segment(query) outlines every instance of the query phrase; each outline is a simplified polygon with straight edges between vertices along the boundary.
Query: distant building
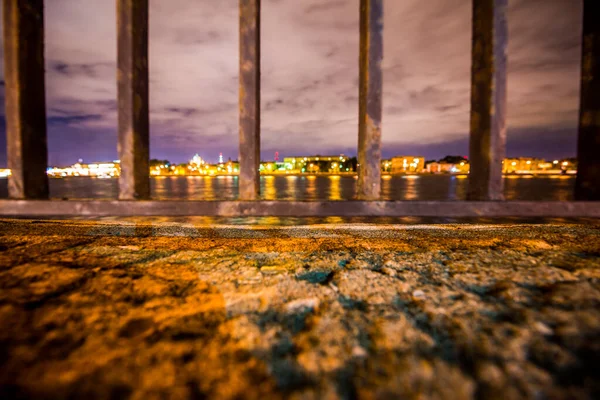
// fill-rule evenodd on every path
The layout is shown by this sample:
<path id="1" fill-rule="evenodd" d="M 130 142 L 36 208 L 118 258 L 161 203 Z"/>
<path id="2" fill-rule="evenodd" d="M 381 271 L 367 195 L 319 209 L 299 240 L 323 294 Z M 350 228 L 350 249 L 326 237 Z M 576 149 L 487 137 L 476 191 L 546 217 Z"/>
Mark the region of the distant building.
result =
<path id="1" fill-rule="evenodd" d="M 117 160 L 112 162 L 102 162 L 85 164 L 81 163 L 77 163 L 69 167 L 59 168 L 61 167 L 49 167 L 46 174 L 50 177 L 62 177 L 83 176 L 101 178 L 107 178 L 118 177 L 120 174 L 120 161 Z"/>
<path id="2" fill-rule="evenodd" d="M 263 173 L 269 173 L 284 172 L 286 171 L 285 164 L 284 162 L 270 161 L 268 162 L 261 162 L 260 165 L 259 171 Z"/>
<path id="3" fill-rule="evenodd" d="M 442 173 L 455 174 L 465 174 L 469 173 L 470 169 L 470 165 L 468 161 L 462 161 L 455 163 L 442 161 L 438 162 L 432 162 L 427 164 L 426 169 L 427 173 L 433 173 L 438 174 Z"/>
<path id="4" fill-rule="evenodd" d="M 206 164 L 206 162 L 197 154 L 195 154 L 189 162 L 189 165 L 196 166 L 194 167 L 199 167 Z"/>
<path id="5" fill-rule="evenodd" d="M 502 169 L 504 174 L 519 174 L 534 173 L 542 169 L 539 165 L 546 166 L 545 160 L 536 158 L 521 157 L 519 158 L 506 158 L 503 162 L 503 167 Z"/>
<path id="6" fill-rule="evenodd" d="M 349 172 L 353 171 L 349 158 L 342 154 L 338 155 L 329 155 L 323 156 L 319 155 L 315 156 L 289 157 L 285 157 L 283 161 L 284 169 L 290 172 L 299 173 L 328 173 Z"/>
<path id="7" fill-rule="evenodd" d="M 539 163 L 538 166 L 539 171 L 544 172 L 550 172 L 554 169 L 554 165 L 552 162 L 548 162 L 544 161 Z"/>
<path id="8" fill-rule="evenodd" d="M 451 163 L 434 161 L 427 164 L 426 169 L 427 172 L 430 173 L 440 174 L 441 173 L 451 173 L 451 169 L 455 166 Z"/>
<path id="9" fill-rule="evenodd" d="M 564 159 L 559 161 L 560 168 L 564 173 L 571 174 L 576 174 L 577 170 L 577 164 L 578 166 L 577 159 L 575 158 L 567 158 L 569 159 Z"/>
<path id="10" fill-rule="evenodd" d="M 188 174 L 211 175 L 234 175 L 239 174 L 239 162 L 230 160 L 224 163 L 212 164 L 205 163 L 197 169 L 191 165 L 188 166 Z"/>
<path id="11" fill-rule="evenodd" d="M 425 168 L 425 158 L 420 156 L 396 156 L 391 159 L 391 174 L 412 173 L 421 173 Z"/>
<path id="12" fill-rule="evenodd" d="M 239 162 L 237 161 L 233 161 L 229 160 L 226 164 L 225 162 L 225 168 L 228 174 L 238 174 L 239 172 Z"/>
<path id="13" fill-rule="evenodd" d="M 385 173 L 391 173 L 392 165 L 392 159 L 385 159 L 381 161 L 381 171 Z"/>

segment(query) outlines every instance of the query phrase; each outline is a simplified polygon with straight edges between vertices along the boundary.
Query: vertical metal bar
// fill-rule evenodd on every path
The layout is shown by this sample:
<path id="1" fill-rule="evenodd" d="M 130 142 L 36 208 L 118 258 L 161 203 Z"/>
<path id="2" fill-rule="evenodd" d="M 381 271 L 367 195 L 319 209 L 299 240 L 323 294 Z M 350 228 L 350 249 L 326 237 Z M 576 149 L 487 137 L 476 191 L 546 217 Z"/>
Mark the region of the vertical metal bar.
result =
<path id="1" fill-rule="evenodd" d="M 240 65 L 239 80 L 239 161 L 240 165 L 239 182 L 239 199 L 244 200 L 255 200 L 259 197 L 260 137 L 260 22 L 260 14 L 261 0 L 240 0 L 240 21 L 239 25 L 240 35 L 239 61 Z"/>
<path id="2" fill-rule="evenodd" d="M 471 115 L 470 120 L 470 168 L 468 192 L 468 200 L 503 200 L 502 164 L 506 150 L 506 121 L 507 43 L 508 39 L 507 22 L 507 0 L 473 0 L 472 55 Z"/>
<path id="3" fill-rule="evenodd" d="M 381 185 L 381 128 L 382 106 L 382 72 L 381 65 L 383 57 L 383 0 L 360 0 L 360 15 L 359 96 L 358 174 L 357 198 L 367 200 L 375 200 L 380 197 Z"/>
<path id="4" fill-rule="evenodd" d="M 575 200 L 600 200 L 600 23 L 600 3 L 596 0 L 585 0 L 583 6 L 583 27 L 581 81 L 580 110 L 578 141 L 578 162 L 575 195 Z"/>
<path id="5" fill-rule="evenodd" d="M 119 199 L 127 200 L 140 199 L 150 198 L 149 166 L 149 95 L 148 72 L 148 0 L 117 0 L 118 53 L 118 150 L 121 167 L 119 182 Z"/>
<path id="6" fill-rule="evenodd" d="M 19 199 L 47 199 L 49 194 L 47 170 L 47 129 L 45 103 L 44 40 L 44 27 L 43 0 L 3 0 L 4 49 L 6 100 L 7 148 L 8 166 L 12 173 L 8 183 L 9 197 Z"/>

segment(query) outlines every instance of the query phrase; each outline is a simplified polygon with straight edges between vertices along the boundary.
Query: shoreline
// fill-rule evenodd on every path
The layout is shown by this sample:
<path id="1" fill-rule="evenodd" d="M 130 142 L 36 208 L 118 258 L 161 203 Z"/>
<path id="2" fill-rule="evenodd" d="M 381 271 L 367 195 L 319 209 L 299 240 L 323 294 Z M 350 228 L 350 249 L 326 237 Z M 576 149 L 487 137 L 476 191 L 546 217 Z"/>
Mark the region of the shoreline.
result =
<path id="1" fill-rule="evenodd" d="M 279 173 L 271 173 L 269 174 L 260 174 L 260 176 L 280 176 L 307 177 L 330 176 L 335 176 L 340 177 L 345 176 L 358 177 L 357 173 L 330 174 L 328 173 L 313 173 L 309 174 L 303 173 L 291 173 L 287 174 Z M 385 173 L 381 175 L 384 180 L 387 177 L 404 177 L 439 176 L 462 177 L 468 177 L 468 174 L 427 173 L 405 173 L 395 174 Z M 570 177 L 575 178 L 577 174 L 571 173 L 566 174 L 554 173 L 533 173 L 529 174 L 503 174 L 503 177 L 527 177 L 532 178 L 555 177 Z M 150 175 L 150 178 L 177 177 L 235 177 L 240 176 L 237 174 L 215 174 L 211 175 L 191 174 L 182 175 L 172 174 L 167 175 Z M 115 179 L 119 177 L 77 176 L 48 176 L 52 179 L 77 178 L 110 179 Z M 0 177 L 1 179 L 7 177 Z"/>

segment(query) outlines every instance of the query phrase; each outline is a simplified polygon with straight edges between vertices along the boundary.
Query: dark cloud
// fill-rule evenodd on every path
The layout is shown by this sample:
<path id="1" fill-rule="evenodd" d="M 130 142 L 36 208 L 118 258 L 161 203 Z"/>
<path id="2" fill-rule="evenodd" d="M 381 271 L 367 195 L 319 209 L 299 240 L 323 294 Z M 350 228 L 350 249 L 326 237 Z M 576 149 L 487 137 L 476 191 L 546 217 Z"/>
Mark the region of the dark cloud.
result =
<path id="1" fill-rule="evenodd" d="M 97 114 L 92 114 L 88 115 L 83 115 L 61 116 L 52 116 L 48 118 L 48 125 L 81 125 L 89 122 L 102 120 L 104 116 Z"/>
<path id="2" fill-rule="evenodd" d="M 165 109 L 167 112 L 177 114 L 178 117 L 190 117 L 198 113 L 199 111 L 198 109 L 192 108 L 173 107 L 169 107 Z"/>
<path id="3" fill-rule="evenodd" d="M 319 4 L 312 4 L 305 8 L 305 13 L 308 14 L 318 13 L 338 9 L 348 4 L 349 2 L 345 0 L 332 0 L 327 2 L 323 2 Z"/>
<path id="4" fill-rule="evenodd" d="M 49 68 L 51 73 L 71 77 L 81 76 L 89 78 L 102 78 L 102 69 L 108 69 L 113 72 L 116 64 L 110 63 L 97 63 L 93 64 L 89 63 L 69 64 L 59 61 L 54 62 L 50 62 Z"/>

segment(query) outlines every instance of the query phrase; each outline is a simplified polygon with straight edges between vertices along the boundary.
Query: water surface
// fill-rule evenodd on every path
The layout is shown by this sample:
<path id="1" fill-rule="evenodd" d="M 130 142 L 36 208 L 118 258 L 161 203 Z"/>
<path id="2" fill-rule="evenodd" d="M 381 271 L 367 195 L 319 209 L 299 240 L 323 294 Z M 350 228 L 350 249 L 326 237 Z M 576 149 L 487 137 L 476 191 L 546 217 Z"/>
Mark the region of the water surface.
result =
<path id="1" fill-rule="evenodd" d="M 260 176 L 261 198 L 265 200 L 353 200 L 356 187 L 356 176 L 316 176 Z M 430 175 L 399 176 L 384 176 L 382 180 L 382 200 L 465 200 L 468 181 L 468 176 Z M 153 199 L 162 200 L 233 200 L 238 198 L 238 176 L 168 176 L 151 178 L 151 191 Z M 545 176 L 541 177 L 523 176 L 509 176 L 504 178 L 504 192 L 506 200 L 550 200 L 567 201 L 573 199 L 575 176 Z M 116 199 L 118 192 L 118 179 L 99 179 L 83 177 L 70 178 L 50 179 L 50 194 L 52 198 L 77 199 Z M 7 179 L 0 179 L 0 198 L 7 198 Z"/>

